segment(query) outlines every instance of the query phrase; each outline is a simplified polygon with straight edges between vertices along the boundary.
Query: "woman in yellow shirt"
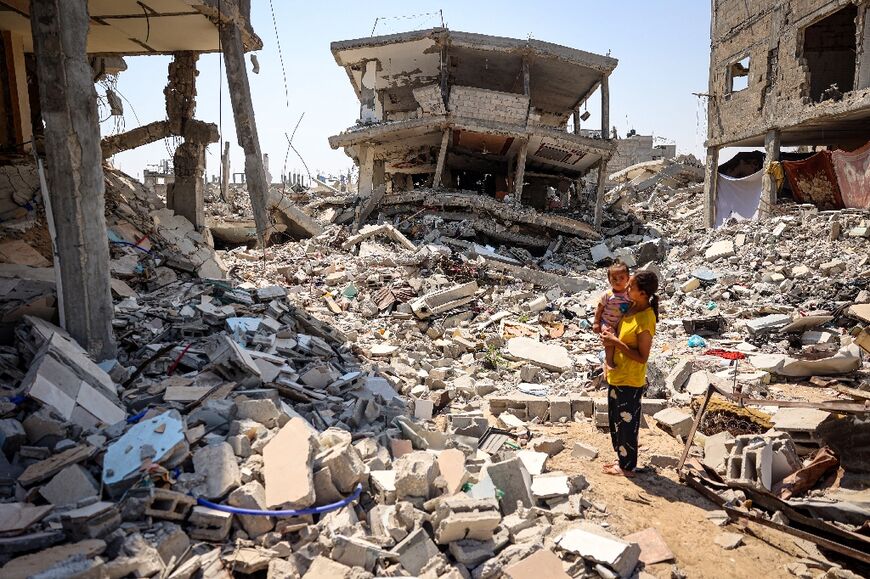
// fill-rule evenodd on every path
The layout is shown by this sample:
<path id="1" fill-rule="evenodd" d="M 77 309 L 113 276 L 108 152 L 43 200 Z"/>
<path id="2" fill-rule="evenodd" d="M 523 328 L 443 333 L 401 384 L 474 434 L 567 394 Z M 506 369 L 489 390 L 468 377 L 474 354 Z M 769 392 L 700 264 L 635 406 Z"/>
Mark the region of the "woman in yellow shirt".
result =
<path id="1" fill-rule="evenodd" d="M 659 313 L 659 300 L 657 294 L 659 282 L 654 272 L 640 271 L 630 278 L 627 292 L 633 306 L 622 319 L 616 336 L 610 331 L 602 332 L 602 341 L 605 347 L 615 347 L 614 367 L 607 372 L 609 422 L 612 445 L 617 454 L 618 462 L 604 465 L 604 473 L 632 477 L 637 466 L 639 429 L 641 414 L 641 399 L 646 380 L 647 363 Z"/>

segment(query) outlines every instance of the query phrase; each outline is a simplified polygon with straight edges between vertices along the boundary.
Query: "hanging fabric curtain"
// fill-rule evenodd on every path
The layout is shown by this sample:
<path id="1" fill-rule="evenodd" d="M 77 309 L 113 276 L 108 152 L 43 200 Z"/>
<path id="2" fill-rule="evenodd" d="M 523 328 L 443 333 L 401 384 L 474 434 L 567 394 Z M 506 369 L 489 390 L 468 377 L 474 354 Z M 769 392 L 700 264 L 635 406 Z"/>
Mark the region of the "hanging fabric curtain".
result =
<path id="1" fill-rule="evenodd" d="M 870 208 L 870 141 L 861 148 L 851 152 L 836 150 L 831 152 L 832 162 L 839 186 L 844 207 L 866 209 Z"/>
<path id="2" fill-rule="evenodd" d="M 821 210 L 843 209 L 844 205 L 837 179 L 831 159 L 831 151 L 822 151 L 806 159 L 799 161 L 783 161 L 782 164 L 784 168 L 794 197 L 797 202 L 814 204 Z"/>
<path id="3" fill-rule="evenodd" d="M 757 215 L 761 196 L 763 169 L 751 175 L 741 178 L 735 178 L 719 173 L 718 178 L 716 208 L 716 220 L 715 227 L 720 227 L 727 219 L 734 217 L 740 220 L 754 219 Z"/>

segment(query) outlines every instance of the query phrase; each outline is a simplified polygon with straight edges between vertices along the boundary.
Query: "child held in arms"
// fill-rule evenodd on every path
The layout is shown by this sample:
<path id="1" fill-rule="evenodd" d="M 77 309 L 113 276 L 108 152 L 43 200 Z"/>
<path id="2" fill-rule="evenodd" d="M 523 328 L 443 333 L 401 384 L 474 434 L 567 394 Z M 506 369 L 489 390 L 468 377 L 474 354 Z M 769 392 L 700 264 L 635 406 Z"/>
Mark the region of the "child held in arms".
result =
<path id="1" fill-rule="evenodd" d="M 631 306 L 631 301 L 628 295 L 627 288 L 630 277 L 628 265 L 620 260 L 616 260 L 608 269 L 607 275 L 611 288 L 603 294 L 598 304 L 593 325 L 593 331 L 597 334 L 601 334 L 605 330 L 617 334 L 618 326 L 623 317 L 629 310 Z M 615 367 L 614 362 L 615 347 L 609 346 L 605 348 L 605 374 Z"/>

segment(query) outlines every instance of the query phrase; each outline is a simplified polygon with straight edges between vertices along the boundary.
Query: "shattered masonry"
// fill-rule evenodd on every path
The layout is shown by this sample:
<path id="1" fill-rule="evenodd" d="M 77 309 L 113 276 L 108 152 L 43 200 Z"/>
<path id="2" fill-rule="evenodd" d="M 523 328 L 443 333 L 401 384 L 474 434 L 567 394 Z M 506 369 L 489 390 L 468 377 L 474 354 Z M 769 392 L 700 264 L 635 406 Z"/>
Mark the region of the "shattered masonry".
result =
<path id="1" fill-rule="evenodd" d="M 615 133 L 580 129 L 582 101 L 601 88 L 604 105 L 614 60 L 554 45 L 436 29 L 332 44 L 361 99 L 360 123 L 333 139 L 361 164 L 359 188 L 345 178 L 269 177 L 268 155 L 261 155 L 245 72 L 244 51 L 258 46 L 244 1 L 120 0 L 111 6 L 82 0 L 35 0 L 33 39 L 24 2 L 0 13 L 0 109 L 0 226 L 0 577 L 322 578 L 414 577 L 460 579 L 674 576 L 752 576 L 761 567 L 778 576 L 851 579 L 869 566 L 868 512 L 870 367 L 870 215 L 865 208 L 831 209 L 783 197 L 760 219 L 725 218 L 715 230 L 703 225 L 705 178 L 717 170 L 643 135 Z M 600 472 L 612 456 L 599 338 L 591 329 L 596 304 L 607 287 L 607 268 L 615 259 L 658 274 L 662 304 L 642 402 L 641 463 L 634 485 Z M 120 55 L 173 51 L 165 94 L 167 119 L 98 140 L 92 79 L 126 69 Z M 203 183 L 201 149 L 218 138 L 214 124 L 195 118 L 195 63 L 200 50 L 217 50 L 218 27 L 228 66 L 246 173 L 229 174 L 230 143 L 223 143 L 223 183 Z M 185 141 L 140 184 L 103 160 L 118 151 L 174 135 Z M 126 42 L 123 33 L 144 9 L 156 32 L 149 45 Z M 825 27 L 831 6 L 864 17 L 862 3 L 832 2 L 797 25 Z M 184 26 L 184 50 L 165 50 L 161 38 Z M 65 156 L 57 136 L 72 133 L 84 156 Z M 41 94 L 26 94 L 30 64 L 41 70 Z M 584 181 L 593 181 L 595 203 L 584 196 Z M 564 93 L 549 86 L 570 72 Z M 728 11 L 735 38 L 745 30 Z M 54 256 L 52 238 L 69 245 Z M 46 39 L 62 37 L 59 54 Z"/>

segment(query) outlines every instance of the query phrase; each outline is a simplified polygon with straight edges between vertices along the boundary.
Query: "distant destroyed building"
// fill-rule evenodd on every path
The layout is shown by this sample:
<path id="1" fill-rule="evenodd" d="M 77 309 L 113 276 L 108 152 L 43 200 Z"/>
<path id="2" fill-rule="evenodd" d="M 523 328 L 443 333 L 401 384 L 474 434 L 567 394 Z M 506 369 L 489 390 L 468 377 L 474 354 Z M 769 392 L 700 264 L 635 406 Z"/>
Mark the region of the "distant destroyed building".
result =
<path id="1" fill-rule="evenodd" d="M 634 133 L 622 139 L 616 139 L 616 149 L 607 166 L 609 172 L 616 173 L 636 164 L 651 161 L 674 158 L 676 154 L 676 144 L 655 144 L 655 138 L 651 135 L 642 135 Z"/>
<path id="2" fill-rule="evenodd" d="M 867 26 L 869 3 L 840 0 L 772 0 L 748 3 L 741 0 L 713 0 L 712 7 L 711 41 L 712 47 L 709 81 L 708 125 L 705 217 L 708 227 L 717 224 L 731 212 L 745 217 L 755 211 L 763 215 L 776 203 L 778 184 L 783 181 L 797 201 L 811 202 L 823 208 L 870 205 L 870 147 L 864 147 L 870 134 L 870 30 Z M 746 183 L 735 185 L 717 174 L 719 151 L 724 147 L 763 147 L 767 150 L 763 167 L 754 178 L 760 183 L 759 200 L 749 199 Z M 820 156 L 783 162 L 784 173 L 778 170 L 781 146 L 825 147 Z"/>
<path id="3" fill-rule="evenodd" d="M 608 77 L 617 65 L 616 59 L 541 41 L 489 36 L 437 28 L 392 35 L 335 42 L 330 45 L 337 63 L 345 69 L 360 101 L 360 119 L 355 127 L 328 140 L 333 148 L 343 147 L 360 167 L 360 196 L 371 200 L 362 211 L 363 220 L 386 192 L 408 191 L 420 186 L 470 190 L 501 199 L 509 195 L 514 203 L 545 210 L 548 187 L 567 195 L 570 190 L 579 191 L 578 180 L 591 170 L 600 167 L 599 199 L 608 161 L 616 148 L 609 135 L 609 102 Z M 580 109 L 596 91 L 601 91 L 601 130 L 592 136 L 580 134 Z M 600 200 L 594 217 L 600 222 Z"/>

